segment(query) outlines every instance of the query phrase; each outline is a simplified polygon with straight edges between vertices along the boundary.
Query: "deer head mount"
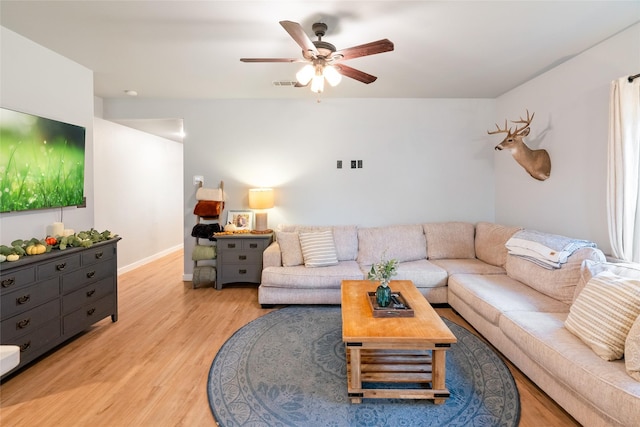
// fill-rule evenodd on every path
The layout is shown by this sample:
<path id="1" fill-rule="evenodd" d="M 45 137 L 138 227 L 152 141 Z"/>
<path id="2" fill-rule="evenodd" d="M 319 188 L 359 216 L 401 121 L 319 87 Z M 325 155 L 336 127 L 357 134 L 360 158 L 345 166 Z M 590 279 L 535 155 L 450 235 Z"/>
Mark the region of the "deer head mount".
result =
<path id="1" fill-rule="evenodd" d="M 502 142 L 495 147 L 495 150 L 501 150 L 506 149 L 510 151 L 513 157 L 533 178 L 542 181 L 550 177 L 551 165 L 550 156 L 546 150 L 542 149 L 531 150 L 523 141 L 523 138 L 530 133 L 530 124 L 534 117 L 535 113 L 530 115 L 527 109 L 527 118 L 514 121 L 511 122 L 517 125 L 513 133 L 511 127 L 508 127 L 506 118 L 504 129 L 502 129 L 496 124 L 497 131 L 488 131 L 488 134 L 506 133 L 507 135 Z"/>

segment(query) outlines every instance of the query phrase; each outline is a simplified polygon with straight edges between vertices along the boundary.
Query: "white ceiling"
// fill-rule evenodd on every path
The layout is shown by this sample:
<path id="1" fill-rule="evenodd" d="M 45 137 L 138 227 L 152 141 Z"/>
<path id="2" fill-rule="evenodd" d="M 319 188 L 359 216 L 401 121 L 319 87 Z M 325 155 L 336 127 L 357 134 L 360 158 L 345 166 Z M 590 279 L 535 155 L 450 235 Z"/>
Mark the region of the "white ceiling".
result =
<path id="1" fill-rule="evenodd" d="M 95 71 L 95 95 L 104 98 L 126 97 L 124 90 L 135 90 L 143 98 L 300 98 L 312 96 L 308 89 L 274 86 L 273 81 L 291 81 L 302 64 L 280 63 L 241 63 L 239 57 L 301 57 L 301 50 L 278 23 L 281 19 L 299 22 L 314 41 L 311 26 L 314 21 L 326 22 L 330 28 L 323 39 L 340 49 L 386 38 L 395 44 L 395 51 L 347 61 L 347 65 L 377 76 L 377 81 L 368 85 L 346 78 L 337 88 L 328 88 L 322 97 L 371 98 L 413 98 L 496 97 L 640 21 L 640 1 L 238 1 L 18 1 L 0 0 L 0 24 Z"/>

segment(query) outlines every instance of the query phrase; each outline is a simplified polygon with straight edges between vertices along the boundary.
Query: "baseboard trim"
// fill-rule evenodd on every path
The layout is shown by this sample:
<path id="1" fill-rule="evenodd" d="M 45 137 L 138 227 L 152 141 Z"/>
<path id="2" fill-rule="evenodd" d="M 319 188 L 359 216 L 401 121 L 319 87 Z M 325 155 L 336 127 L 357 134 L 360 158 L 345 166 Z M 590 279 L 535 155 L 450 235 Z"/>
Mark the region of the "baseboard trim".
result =
<path id="1" fill-rule="evenodd" d="M 125 273 L 147 264 L 157 260 L 165 256 L 184 248 L 184 244 L 180 244 L 162 251 L 150 256 L 144 258 L 128 265 L 118 269 L 118 275 Z"/>

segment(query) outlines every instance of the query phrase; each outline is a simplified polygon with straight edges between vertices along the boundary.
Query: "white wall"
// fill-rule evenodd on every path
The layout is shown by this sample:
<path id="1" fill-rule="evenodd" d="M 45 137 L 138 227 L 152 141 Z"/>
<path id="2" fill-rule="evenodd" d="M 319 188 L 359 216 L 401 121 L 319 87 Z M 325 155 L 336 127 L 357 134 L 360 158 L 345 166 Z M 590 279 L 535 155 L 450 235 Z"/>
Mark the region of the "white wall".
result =
<path id="1" fill-rule="evenodd" d="M 49 50 L 42 47 L 4 27 L 0 27 L 0 102 L 3 107 L 81 126 L 86 128 L 85 180 L 84 191 L 87 202 L 87 208 L 73 207 L 0 214 L 0 242 L 5 245 L 18 238 L 22 239 L 35 237 L 42 238 L 46 236 L 48 226 L 63 219 L 66 228 L 81 230 L 89 229 L 94 226 L 93 149 L 93 75 L 92 71 Z"/>
<path id="2" fill-rule="evenodd" d="M 551 178 L 541 183 L 529 177 L 505 150 L 495 154 L 496 222 L 512 224 L 595 241 L 604 252 L 610 253 L 606 213 L 606 188 L 609 88 L 612 80 L 640 72 L 640 23 L 623 32 L 498 98 L 493 122 L 503 123 L 505 118 L 517 119 L 519 115 L 526 115 L 525 108 L 536 114 L 531 126 L 531 133 L 524 141 L 532 148 L 544 148 L 549 152 L 552 165 Z M 494 136 L 495 145 L 502 139 Z"/>
<path id="3" fill-rule="evenodd" d="M 118 264 L 120 273 L 130 270 L 162 255 L 181 248 L 183 243 L 182 223 L 183 217 L 183 145 L 179 143 L 95 117 L 94 128 L 94 153 L 96 161 L 94 175 L 95 201 L 95 227 L 99 230 L 110 230 L 123 238 L 118 245 Z"/>
<path id="4" fill-rule="evenodd" d="M 108 119 L 139 119 L 165 117 L 183 117 L 186 136 L 184 142 L 184 196 L 185 276 L 192 272 L 191 251 L 193 243 L 190 233 L 194 223 L 195 188 L 192 184 L 194 175 L 205 175 L 205 186 L 217 187 L 222 179 L 228 196 L 226 209 L 248 209 L 248 189 L 255 186 L 274 186 L 276 194 L 276 207 L 269 211 L 269 225 L 274 228 L 281 223 L 382 225 L 428 221 L 465 220 L 471 221 L 494 220 L 493 169 L 493 150 L 485 131 L 494 114 L 494 100 L 398 99 L 327 99 L 318 104 L 311 95 L 305 100 L 196 100 L 192 101 L 148 100 L 104 100 L 104 117 Z M 349 169 L 350 160 L 364 160 L 364 169 Z M 336 160 L 344 160 L 344 169 L 336 170 Z"/>

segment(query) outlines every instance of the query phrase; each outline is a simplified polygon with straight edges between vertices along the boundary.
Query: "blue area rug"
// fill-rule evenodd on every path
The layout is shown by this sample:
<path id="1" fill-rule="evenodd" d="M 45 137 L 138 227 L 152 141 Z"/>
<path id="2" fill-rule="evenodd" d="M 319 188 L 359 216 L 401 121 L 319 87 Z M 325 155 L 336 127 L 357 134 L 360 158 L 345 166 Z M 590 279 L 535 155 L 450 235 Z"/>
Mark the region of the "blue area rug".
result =
<path id="1" fill-rule="evenodd" d="M 518 426 L 520 411 L 519 395 L 511 373 L 501 359 L 486 344 L 462 327 L 444 319 L 458 340 L 447 353 L 446 383 L 451 395 L 443 405 L 436 405 L 430 400 L 364 399 L 362 404 L 351 404 L 347 395 L 345 350 L 341 338 L 341 312 L 338 306 L 290 306 L 270 313 L 249 323 L 234 334 L 223 346 L 215 358 L 210 370 L 207 387 L 210 405 L 215 418 L 222 427 L 243 426 L 329 426 L 333 427 L 346 426 Z"/>

